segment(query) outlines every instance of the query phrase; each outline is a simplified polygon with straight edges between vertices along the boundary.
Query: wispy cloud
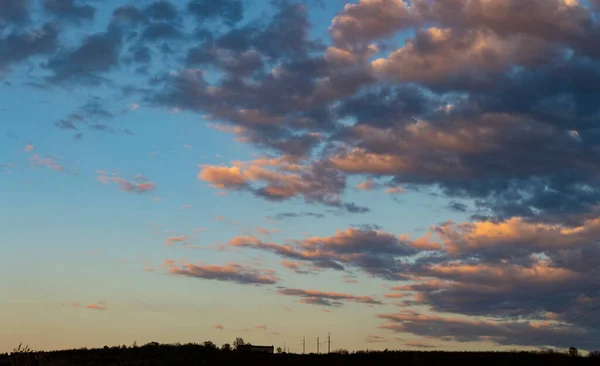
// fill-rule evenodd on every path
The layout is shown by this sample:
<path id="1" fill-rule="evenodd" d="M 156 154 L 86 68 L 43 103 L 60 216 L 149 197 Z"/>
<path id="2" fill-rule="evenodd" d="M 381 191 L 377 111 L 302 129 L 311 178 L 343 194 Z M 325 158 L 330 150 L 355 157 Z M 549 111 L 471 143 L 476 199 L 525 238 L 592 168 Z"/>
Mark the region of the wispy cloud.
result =
<path id="1" fill-rule="evenodd" d="M 292 289 L 283 289 L 276 292 L 282 295 L 301 297 L 300 302 L 317 305 L 330 306 L 342 306 L 345 301 L 367 304 L 380 305 L 383 303 L 369 296 L 357 296 L 343 293 L 331 292 L 326 292 L 314 290 Z"/>
<path id="2" fill-rule="evenodd" d="M 273 270 L 258 268 L 232 263 L 224 265 L 212 265 L 194 264 L 184 263 L 178 266 L 175 262 L 167 263 L 168 271 L 170 274 L 210 280 L 226 281 L 241 284 L 249 284 L 264 285 L 275 284 L 279 280 Z"/>
<path id="3" fill-rule="evenodd" d="M 143 176 L 139 175 L 139 174 L 135 176 L 133 180 L 129 181 L 122 178 L 115 173 L 111 174 L 107 174 L 106 172 L 100 171 L 97 178 L 102 184 L 107 185 L 113 183 L 119 186 L 122 191 L 130 193 L 146 193 L 154 191 L 156 189 L 156 185 Z"/>

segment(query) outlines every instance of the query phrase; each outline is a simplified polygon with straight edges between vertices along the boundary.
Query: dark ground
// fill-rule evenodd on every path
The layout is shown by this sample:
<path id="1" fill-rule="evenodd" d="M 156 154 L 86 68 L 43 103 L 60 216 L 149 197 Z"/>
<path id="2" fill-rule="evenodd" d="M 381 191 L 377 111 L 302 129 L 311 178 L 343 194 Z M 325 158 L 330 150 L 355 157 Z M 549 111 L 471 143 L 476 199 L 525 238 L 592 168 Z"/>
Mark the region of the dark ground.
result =
<path id="1" fill-rule="evenodd" d="M 487 366 L 500 365 L 504 366 L 535 365 L 600 365 L 600 357 L 592 357 L 572 356 L 565 353 L 501 352 L 440 352 L 434 351 L 424 352 L 402 351 L 368 352 L 358 352 L 347 354 L 298 355 L 294 354 L 251 354 L 234 351 L 224 351 L 190 343 L 189 345 L 156 345 L 137 347 L 116 347 L 100 349 L 86 349 L 44 352 L 26 352 L 9 355 L 0 355 L 0 365 L 22 366 L 29 365 L 47 366 L 96 365 L 249 365 L 271 366 L 290 365 L 294 366 L 345 365 L 392 365 L 396 366 L 413 365 L 476 365 Z"/>

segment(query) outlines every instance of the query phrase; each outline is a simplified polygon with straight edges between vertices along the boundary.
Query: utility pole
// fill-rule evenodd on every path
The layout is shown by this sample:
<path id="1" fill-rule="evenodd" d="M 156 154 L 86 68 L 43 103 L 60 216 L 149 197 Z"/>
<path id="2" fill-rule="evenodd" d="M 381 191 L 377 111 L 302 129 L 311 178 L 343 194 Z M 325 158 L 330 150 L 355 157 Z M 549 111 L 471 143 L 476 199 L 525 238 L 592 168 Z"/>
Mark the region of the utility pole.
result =
<path id="1" fill-rule="evenodd" d="M 329 332 L 328 334 L 328 353 L 330 353 L 331 341 L 331 337 Z"/>
<path id="2" fill-rule="evenodd" d="M 319 345 L 320 347 L 319 337 L 317 337 L 317 354 L 319 354 Z"/>
<path id="3" fill-rule="evenodd" d="M 302 353 L 305 354 L 305 337 L 303 337 L 302 346 Z"/>

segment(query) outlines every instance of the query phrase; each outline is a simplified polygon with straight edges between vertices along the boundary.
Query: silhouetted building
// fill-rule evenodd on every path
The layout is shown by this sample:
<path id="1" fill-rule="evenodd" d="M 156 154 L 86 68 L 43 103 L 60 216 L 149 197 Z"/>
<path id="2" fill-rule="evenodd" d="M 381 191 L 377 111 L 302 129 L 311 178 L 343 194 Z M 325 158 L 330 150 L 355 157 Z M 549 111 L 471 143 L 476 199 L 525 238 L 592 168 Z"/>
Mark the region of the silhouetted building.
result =
<path id="1" fill-rule="evenodd" d="M 274 346 L 267 346 L 247 345 L 241 345 L 237 347 L 237 350 L 242 352 L 263 353 L 268 353 L 273 354 L 274 352 Z"/>

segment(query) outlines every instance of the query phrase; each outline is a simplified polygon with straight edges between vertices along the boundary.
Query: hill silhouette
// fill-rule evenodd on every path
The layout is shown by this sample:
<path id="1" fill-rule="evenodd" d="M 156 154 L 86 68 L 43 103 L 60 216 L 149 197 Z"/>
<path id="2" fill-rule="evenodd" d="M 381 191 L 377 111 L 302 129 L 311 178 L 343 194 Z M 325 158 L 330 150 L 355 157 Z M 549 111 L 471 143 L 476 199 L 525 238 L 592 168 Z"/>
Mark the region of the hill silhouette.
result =
<path id="1" fill-rule="evenodd" d="M 201 344 L 161 344 L 153 342 L 140 346 L 120 346 L 95 349 L 78 349 L 44 352 L 36 352 L 26 347 L 19 346 L 10 354 L 0 355 L 0 366 L 38 366 L 111 365 L 227 365 L 258 364 L 262 366 L 278 365 L 306 366 L 333 365 L 439 365 L 451 364 L 492 366 L 497 365 L 597 365 L 600 360 L 600 353 L 591 353 L 584 358 L 572 349 L 566 352 L 547 351 L 529 352 L 462 352 L 389 350 L 381 351 L 361 351 L 351 352 L 340 350 L 327 354 L 307 354 L 279 353 L 273 354 L 253 353 L 237 350 L 228 343 L 219 348 L 212 342 L 208 341 Z"/>

